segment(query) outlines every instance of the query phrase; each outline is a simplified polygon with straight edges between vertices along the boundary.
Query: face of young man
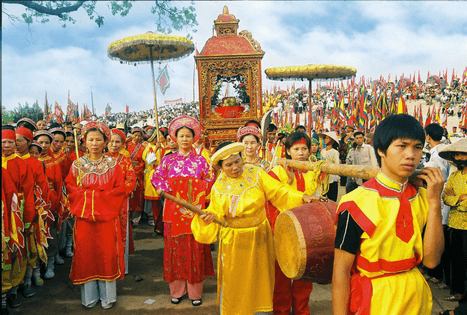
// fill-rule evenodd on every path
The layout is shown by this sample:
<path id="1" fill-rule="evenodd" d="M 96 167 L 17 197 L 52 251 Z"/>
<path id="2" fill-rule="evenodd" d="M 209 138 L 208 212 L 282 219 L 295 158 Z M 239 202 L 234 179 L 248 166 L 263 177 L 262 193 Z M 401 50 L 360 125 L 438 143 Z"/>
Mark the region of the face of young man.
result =
<path id="1" fill-rule="evenodd" d="M 277 130 L 275 130 L 271 132 L 267 132 L 267 136 L 269 144 L 270 143 L 275 143 L 276 136 L 277 134 Z"/>
<path id="2" fill-rule="evenodd" d="M 358 146 L 362 146 L 362 145 L 364 141 L 364 136 L 360 134 L 354 137 L 354 138 L 357 145 Z"/>
<path id="3" fill-rule="evenodd" d="M 424 145 L 419 140 L 407 139 L 397 139 L 392 142 L 388 148 L 385 155 L 380 149 L 378 153 L 381 157 L 381 169 L 383 173 L 392 179 L 400 183 L 404 183 L 414 172 L 418 165 L 423 154 L 422 150 Z"/>

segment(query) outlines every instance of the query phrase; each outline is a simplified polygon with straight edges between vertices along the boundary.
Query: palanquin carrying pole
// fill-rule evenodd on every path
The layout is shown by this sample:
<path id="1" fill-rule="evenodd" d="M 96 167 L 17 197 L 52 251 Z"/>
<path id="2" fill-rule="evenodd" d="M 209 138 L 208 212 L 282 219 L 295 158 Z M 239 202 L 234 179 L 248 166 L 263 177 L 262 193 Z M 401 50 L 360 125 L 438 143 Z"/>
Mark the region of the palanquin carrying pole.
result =
<path id="1" fill-rule="evenodd" d="M 381 168 L 375 167 L 348 165 L 333 164 L 328 162 L 324 162 L 321 166 L 321 172 L 326 173 L 343 176 L 350 177 L 361 178 L 367 180 L 372 178 L 376 176 L 380 169 Z M 312 171 L 316 169 L 316 163 L 311 162 L 307 161 L 299 161 L 287 159 L 277 159 L 276 163 L 285 167 L 290 167 L 302 170 L 310 170 Z"/>

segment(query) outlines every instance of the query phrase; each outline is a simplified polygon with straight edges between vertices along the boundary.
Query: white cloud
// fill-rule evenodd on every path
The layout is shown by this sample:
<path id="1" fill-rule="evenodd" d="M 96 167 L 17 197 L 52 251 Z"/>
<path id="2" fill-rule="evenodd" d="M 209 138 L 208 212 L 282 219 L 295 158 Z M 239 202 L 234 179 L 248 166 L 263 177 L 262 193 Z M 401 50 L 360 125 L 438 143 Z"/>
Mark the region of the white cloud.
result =
<path id="1" fill-rule="evenodd" d="M 264 90 L 280 83 L 265 78 L 264 69 L 277 66 L 315 64 L 335 64 L 352 66 L 358 69 L 357 77 L 374 78 L 400 75 L 404 72 L 407 76 L 421 69 L 421 75 L 424 80 L 428 70 L 433 74 L 448 67 L 449 75 L 455 68 L 460 75 L 466 65 L 467 35 L 465 15 L 467 4 L 454 2 L 341 2 L 269 2 L 265 1 L 220 3 L 222 2 L 195 2 L 199 23 L 198 32 L 192 34 L 199 52 L 212 34 L 213 22 L 222 11 L 224 4 L 228 5 L 230 13 L 240 19 L 239 30 L 249 30 L 266 53 L 262 61 Z M 32 24 L 34 45 L 24 40 L 27 28 L 22 24 L 10 25 L 5 22 L 2 31 L 3 40 L 2 65 L 2 103 L 10 110 L 19 103 L 34 102 L 36 98 L 43 104 L 44 91 L 47 90 L 50 104 L 56 100 L 64 107 L 70 89 L 72 102 L 91 105 L 91 85 L 94 96 L 94 104 L 99 106 L 98 113 L 103 113 L 106 102 L 111 103 L 114 112 L 125 110 L 125 104 L 129 105 L 131 110 L 150 109 L 153 105 L 152 78 L 149 64 L 141 64 L 136 67 L 120 63 L 107 57 L 107 48 L 111 42 L 132 35 L 142 34 L 153 29 L 155 16 L 150 13 L 151 2 L 136 2 L 127 17 L 111 16 L 104 2 L 98 2 L 98 11 L 106 16 L 103 28 L 98 28 L 94 21 L 90 21 L 85 12 L 77 12 L 76 18 L 79 22 L 62 29 L 59 23 L 51 19 L 47 24 Z M 164 100 L 185 97 L 189 102 L 193 96 L 193 54 L 184 59 L 169 63 L 171 86 L 164 97 L 158 90 L 158 104 Z M 353 14 L 357 13 L 375 23 L 373 29 L 361 32 L 349 26 L 345 28 L 314 24 L 315 18 L 328 15 L 335 7 L 343 8 Z M 301 18 L 311 24 L 299 30 L 291 20 Z M 175 2 L 180 6 L 187 6 L 189 2 Z M 284 82 L 281 87 L 287 87 L 291 82 Z M 336 24 L 342 16 L 335 15 Z M 174 33 L 184 36 L 186 31 Z M 160 67 L 156 64 L 156 76 Z M 457 26 L 455 33 L 451 24 Z M 199 90 L 196 85 L 196 99 Z"/>

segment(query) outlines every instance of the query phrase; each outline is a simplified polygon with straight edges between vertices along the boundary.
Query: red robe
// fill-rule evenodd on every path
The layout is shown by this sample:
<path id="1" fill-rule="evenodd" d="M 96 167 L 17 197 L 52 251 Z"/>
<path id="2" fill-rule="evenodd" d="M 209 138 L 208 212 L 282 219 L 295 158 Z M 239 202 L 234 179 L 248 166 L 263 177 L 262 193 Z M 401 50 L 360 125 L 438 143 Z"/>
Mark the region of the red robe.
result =
<path id="1" fill-rule="evenodd" d="M 51 205 L 50 210 L 53 213 L 54 217 L 57 217 L 62 214 L 63 211 L 61 203 L 62 197 L 62 189 L 63 181 L 60 164 L 58 164 L 56 160 L 50 155 L 43 157 L 39 157 L 39 161 L 44 163 L 46 170 L 46 174 L 49 186 L 49 192 L 48 199 Z M 53 224 L 54 218 L 48 217 L 47 219 L 47 223 L 50 227 Z"/>
<path id="2" fill-rule="evenodd" d="M 45 247 L 48 247 L 46 238 L 51 238 L 46 222 L 47 217 L 54 218 L 50 212 L 50 203 L 48 199 L 49 187 L 43 163 L 28 154 L 20 156 L 30 167 L 33 173 L 34 185 L 35 209 L 35 215 L 38 216 L 38 220 L 34 223 L 35 229 L 35 234 L 27 238 L 28 248 L 32 246 L 31 242 L 35 241 L 37 245 L 42 247 L 38 248 L 39 252 L 39 257 L 46 263 Z"/>
<path id="3" fill-rule="evenodd" d="M 121 168 L 113 158 L 105 156 L 101 160 L 92 162 L 86 157 L 79 158 L 79 172 L 77 160 L 73 163 L 72 168 L 66 179 L 66 186 L 71 205 L 71 213 L 76 217 L 73 236 L 74 244 L 74 253 L 70 275 L 70 279 L 77 285 L 96 280 L 111 281 L 123 278 L 125 269 L 119 216 L 122 205 L 126 196 L 126 187 Z M 77 184 L 79 180 L 83 187 Z"/>
<path id="4" fill-rule="evenodd" d="M 132 164 L 129 158 L 120 153 L 113 154 L 108 152 L 107 155 L 112 157 L 116 159 L 118 164 L 121 168 L 124 179 L 126 189 L 126 193 L 127 197 L 122 204 L 119 214 L 123 246 L 122 255 L 124 254 L 126 246 L 127 224 L 128 216 L 129 200 L 129 196 L 134 189 L 136 184 L 136 177 L 133 169 Z M 134 253 L 134 245 L 133 241 L 131 227 L 130 223 L 129 243 L 130 249 L 130 253 Z"/>
<path id="5" fill-rule="evenodd" d="M 73 151 L 68 153 L 66 157 L 66 163 L 65 161 L 66 168 L 65 166 L 66 175 L 63 177 L 65 178 L 68 176 L 72 163 L 77 159 L 75 151 Z M 79 157 L 81 157 L 85 154 L 81 151 L 77 151 L 79 152 Z"/>
<path id="6" fill-rule="evenodd" d="M 35 217 L 34 190 L 34 181 L 32 171 L 28 164 L 15 154 L 5 158 L 2 157 L 2 187 L 5 193 L 5 202 L 7 215 L 9 216 L 7 220 L 10 224 L 7 231 L 5 231 L 5 235 L 10 237 L 9 244 L 10 250 L 15 246 L 18 250 L 17 258 L 21 267 L 22 263 L 22 258 L 26 257 L 26 248 L 24 242 L 24 229 L 29 228 Z M 4 265 L 12 265 L 12 257 L 10 252 L 5 259 Z M 23 204 L 23 214 L 21 219 L 21 211 L 17 212 Z M 4 168 L 3 164 L 4 160 L 6 164 Z"/>
<path id="7" fill-rule="evenodd" d="M 144 193 L 144 177 L 145 163 L 142 156 L 146 146 L 142 143 L 135 143 L 131 141 L 127 145 L 133 167 L 136 177 L 136 188 L 130 200 L 130 211 L 136 211 L 141 212 L 143 211 Z"/>
<path id="8" fill-rule="evenodd" d="M 67 158 L 67 154 L 61 151 L 58 154 L 52 153 L 52 155 L 56 161 L 60 166 L 61 170 L 62 178 L 63 182 L 68 174 L 69 170 L 66 169 L 68 163 Z"/>

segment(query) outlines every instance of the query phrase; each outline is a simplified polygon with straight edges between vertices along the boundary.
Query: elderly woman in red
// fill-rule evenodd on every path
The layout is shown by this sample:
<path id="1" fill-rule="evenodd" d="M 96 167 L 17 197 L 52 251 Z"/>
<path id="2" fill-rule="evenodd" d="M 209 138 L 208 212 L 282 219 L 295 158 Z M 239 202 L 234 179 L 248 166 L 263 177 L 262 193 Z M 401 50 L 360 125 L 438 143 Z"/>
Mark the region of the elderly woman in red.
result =
<path id="1" fill-rule="evenodd" d="M 125 180 L 126 191 L 128 196 L 132 193 L 135 188 L 136 182 L 136 177 L 130 158 L 121 153 L 121 152 L 126 140 L 124 133 L 120 130 L 116 129 L 111 129 L 111 140 L 108 145 L 109 153 L 106 154 L 116 159 L 122 170 L 123 176 Z M 128 274 L 128 257 L 129 253 L 134 253 L 134 248 L 130 225 L 129 224 L 129 197 L 127 197 L 123 203 L 120 212 L 120 222 L 123 246 L 122 251 L 124 253 L 125 267 L 125 274 Z"/>
<path id="2" fill-rule="evenodd" d="M 81 285 L 81 294 L 82 304 L 87 308 L 92 308 L 101 300 L 102 309 L 110 309 L 116 301 L 116 280 L 124 278 L 124 261 L 122 253 L 122 242 L 119 215 L 122 204 L 127 196 L 125 181 L 121 168 L 114 158 L 104 155 L 103 151 L 111 136 L 110 130 L 105 124 L 98 122 L 89 122 L 81 131 L 87 147 L 89 154 L 74 161 L 70 172 L 66 179 L 66 186 L 71 205 L 71 213 L 75 216 L 74 235 L 74 252 L 70 275 L 71 279 L 75 285 Z"/>
<path id="3" fill-rule="evenodd" d="M 187 291 L 194 307 L 203 304 L 201 299 L 203 287 L 203 282 L 206 276 L 214 276 L 213 263 L 209 244 L 202 244 L 194 240 L 191 228 L 191 224 L 194 214 L 186 210 L 169 200 L 165 200 L 163 216 L 164 226 L 164 280 L 169 283 L 172 304 L 178 304 Z M 179 150 L 175 153 L 165 156 L 154 172 L 152 182 L 159 196 L 161 191 L 168 192 L 200 208 L 205 208 L 205 197 L 208 193 L 214 179 L 212 173 L 206 160 L 203 156 L 196 154 L 193 148 L 193 144 L 200 136 L 200 124 L 193 117 L 181 116 L 172 121 L 169 127 L 169 136 L 178 143 Z"/>

